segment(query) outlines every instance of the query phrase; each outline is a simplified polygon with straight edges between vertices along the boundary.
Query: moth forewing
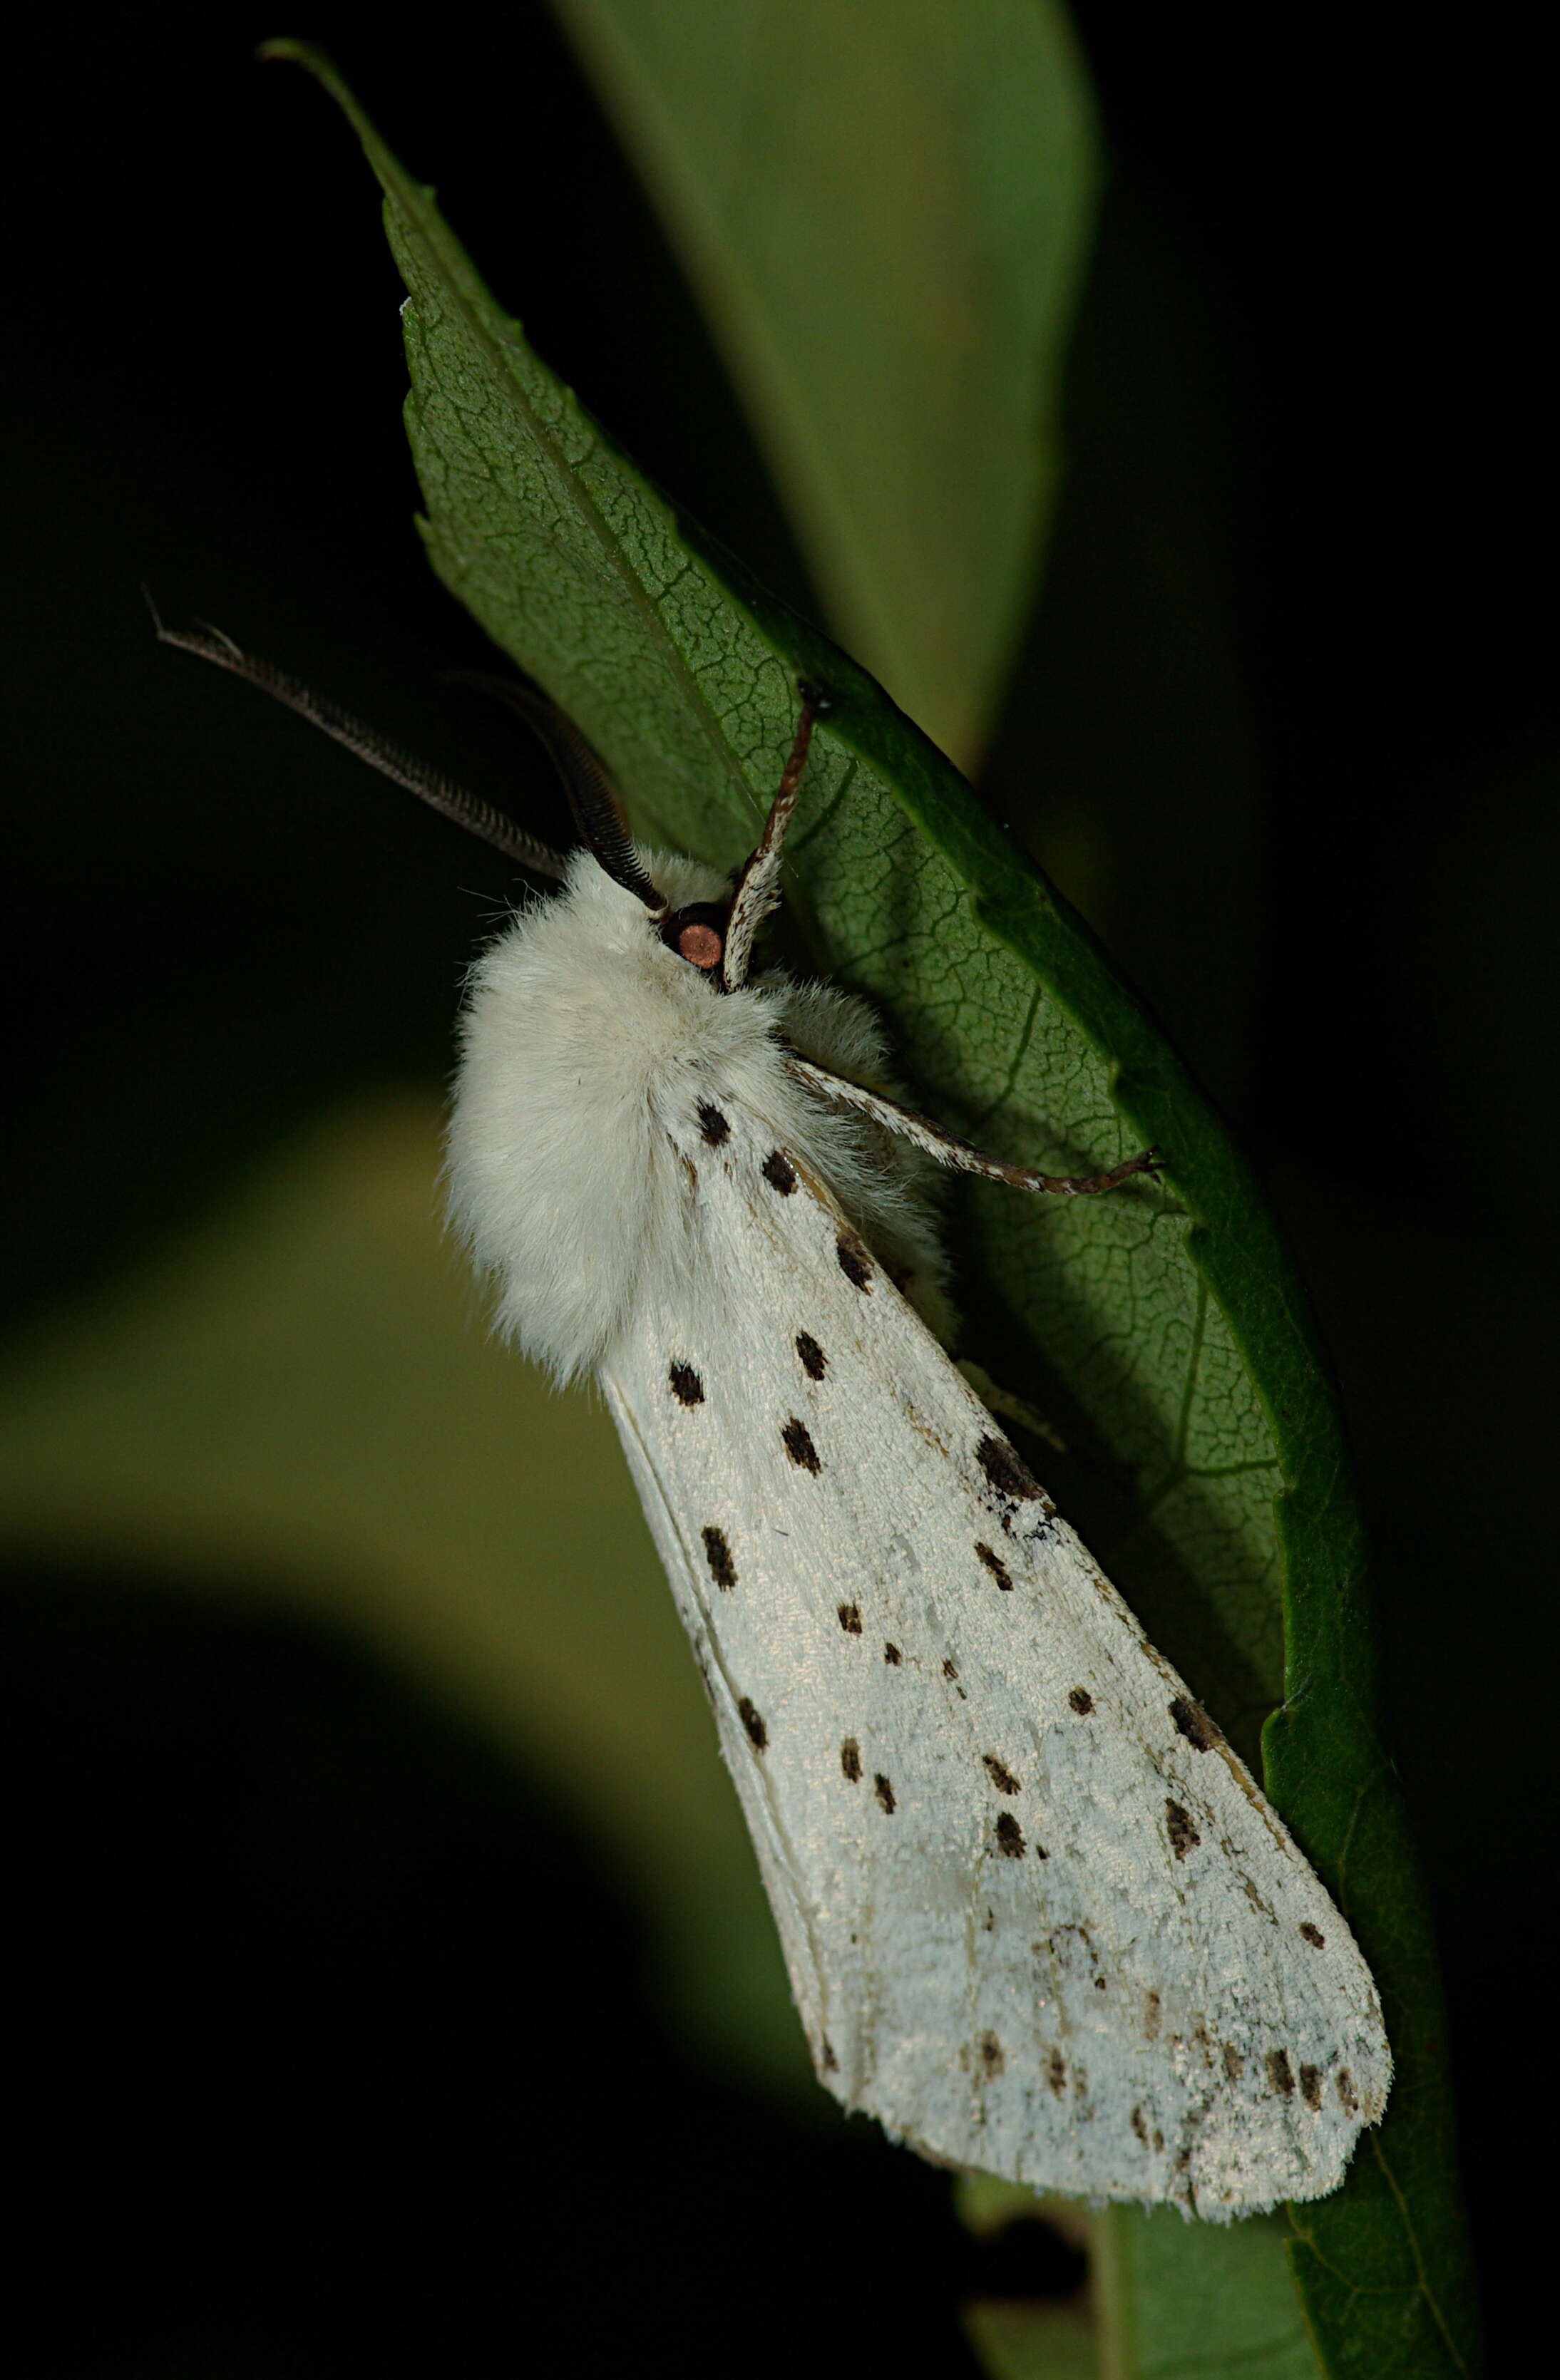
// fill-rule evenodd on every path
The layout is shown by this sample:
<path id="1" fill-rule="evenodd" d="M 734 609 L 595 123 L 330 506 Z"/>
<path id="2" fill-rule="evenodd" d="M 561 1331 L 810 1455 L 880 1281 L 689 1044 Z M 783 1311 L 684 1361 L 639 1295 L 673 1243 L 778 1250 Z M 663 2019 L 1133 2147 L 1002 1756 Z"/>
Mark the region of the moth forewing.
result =
<path id="1" fill-rule="evenodd" d="M 698 1305 L 647 1305 L 605 1369 L 603 1381 L 703 1673 L 761 1860 L 818 2072 L 835 2095 L 939 2159 L 1071 2195 L 1169 2201 L 1215 2220 L 1330 2191 L 1385 2096 L 1391 2069 L 1371 1981 L 1342 1918 L 1255 1784 L 1141 1630 L 813 1172 L 732 1099 L 716 1152 L 695 1123 L 677 1137 L 708 1257 Z"/>

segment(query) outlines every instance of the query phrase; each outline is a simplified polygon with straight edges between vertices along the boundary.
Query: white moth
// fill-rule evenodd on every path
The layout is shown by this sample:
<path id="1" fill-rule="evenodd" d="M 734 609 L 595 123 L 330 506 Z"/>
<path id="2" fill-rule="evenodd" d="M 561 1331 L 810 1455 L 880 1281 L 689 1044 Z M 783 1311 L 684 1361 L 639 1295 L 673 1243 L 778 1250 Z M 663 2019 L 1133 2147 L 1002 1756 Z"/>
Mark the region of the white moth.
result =
<path id="1" fill-rule="evenodd" d="M 1078 2197 L 1168 2203 L 1217 2221 L 1335 2189 L 1360 2131 L 1383 2114 L 1393 2068 L 1372 1979 L 1343 1918 L 1255 1782 L 1052 1505 L 944 1349 L 944 1265 L 925 1185 L 933 1160 L 1041 1191 L 1099 1192 L 1151 1167 L 1142 1158 L 1085 1181 L 1057 1181 L 981 1157 L 884 1094 L 882 1034 L 856 997 L 750 968 L 755 931 L 772 905 L 813 721 L 810 702 L 761 844 L 735 886 L 695 862 L 632 845 L 591 754 L 555 714 L 541 722 L 565 766 L 586 847 L 566 862 L 223 638 L 170 638 L 256 681 L 528 864 L 562 878 L 562 892 L 523 905 L 472 971 L 448 1150 L 451 1215 L 495 1290 L 500 1327 L 562 1381 L 595 1376 L 613 1415 L 696 1654 L 759 1856 L 816 2069 L 827 2089 L 933 2159 Z"/>

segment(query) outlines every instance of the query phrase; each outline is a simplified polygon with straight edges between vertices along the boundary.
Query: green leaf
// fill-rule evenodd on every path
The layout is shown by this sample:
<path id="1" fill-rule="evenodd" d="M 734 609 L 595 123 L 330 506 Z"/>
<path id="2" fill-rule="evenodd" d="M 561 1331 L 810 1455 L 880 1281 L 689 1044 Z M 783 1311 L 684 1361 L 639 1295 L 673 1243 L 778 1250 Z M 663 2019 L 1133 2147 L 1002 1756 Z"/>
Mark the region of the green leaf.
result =
<path id="1" fill-rule="evenodd" d="M 1059 470 L 1061 370 L 1092 225 L 1100 169 L 1091 92 L 1065 14 L 1052 0 L 985 0 L 978 9 L 912 0 L 725 0 L 714 10 L 675 0 L 557 0 L 558 10 L 615 117 L 697 292 L 797 526 L 837 635 L 942 747 L 968 768 L 981 749 L 1023 625 Z"/>
<path id="2" fill-rule="evenodd" d="M 1333 2200 L 1301 2211 L 1294 2262 L 1318 2350 L 1328 2371 L 1425 2375 L 1469 2372 L 1476 2361 L 1471 2296 L 1451 2163 L 1440 2010 L 1426 1920 L 1393 1779 L 1373 1731 L 1363 1550 L 1335 1402 L 1301 1297 L 1253 1184 L 1217 1122 L 1080 922 L 1010 846 L 947 762 L 855 664 L 763 592 L 638 477 L 494 301 L 423 188 L 408 180 L 327 65 L 289 44 L 325 81 L 356 126 L 384 193 L 388 233 L 408 289 L 408 428 L 428 509 L 425 533 L 434 567 L 495 639 L 575 717 L 612 767 L 643 830 L 728 866 L 747 849 L 793 731 L 797 674 L 823 679 L 836 697 L 808 777 L 811 820 L 798 840 L 788 895 L 822 965 L 882 1007 L 923 1099 L 1003 1152 L 1069 1171 L 1105 1163 L 1149 1140 L 1167 1150 L 1175 1196 L 1148 1188 L 1056 1208 L 976 1187 L 959 1213 L 966 1277 L 995 1371 L 1046 1402 L 1078 1451 L 1053 1482 L 1156 1639 L 1250 1755 L 1263 1720 L 1268 1789 L 1352 1922 L 1380 1983 L 1399 2072 L 1391 2107 Z M 1195 2231 L 1160 2258 L 1157 2218 L 1114 2213 L 1116 2270 L 1177 2270 L 1116 2329 L 1123 2372 L 1152 2368 L 1127 2350 L 1153 2334 L 1160 2299 L 1215 2268 L 1245 2271 L 1272 2230 Z M 1204 2327 L 1189 2372 L 1226 2370 L 1233 2350 Z"/>
<path id="3" fill-rule="evenodd" d="M 1104 2309 L 1102 2367 L 1112 2380 L 1188 2380 L 1188 2375 L 1261 2374 L 1261 2380 L 1310 2380 L 1316 2368 L 1316 2353 L 1295 2316 L 1294 2290 L 1284 2266 L 1278 2218 L 1254 2218 L 1222 2232 L 1205 2225 L 1185 2224 L 1175 2210 L 1161 2208 L 1124 2222 L 1109 2219 L 1097 2230 L 1095 2255 Z"/>
<path id="4" fill-rule="evenodd" d="M 997 2300 L 970 2307 L 965 2319 L 972 2347 L 993 2380 L 1099 2380 L 1101 2369 L 1093 2319 L 1085 2307 L 1073 2303 L 1052 2306 Z"/>
<path id="5" fill-rule="evenodd" d="M 440 1170 L 440 1115 L 431 1096 L 400 1094 L 360 1100 L 269 1158 L 252 1181 L 116 1286 L 55 1316 L 33 1336 L 7 1348 L 0 1379 L 0 1551 L 109 1567 L 306 1615 L 318 1626 L 352 1634 L 483 1732 L 594 1835 L 602 1859 L 651 1925 L 667 2003 L 703 2048 L 767 2085 L 812 2093 L 811 2074 L 745 1828 L 720 1764 L 704 1699 L 610 1421 L 597 1398 L 563 1395 L 491 1341 L 442 1239 L 431 1188 Z"/>

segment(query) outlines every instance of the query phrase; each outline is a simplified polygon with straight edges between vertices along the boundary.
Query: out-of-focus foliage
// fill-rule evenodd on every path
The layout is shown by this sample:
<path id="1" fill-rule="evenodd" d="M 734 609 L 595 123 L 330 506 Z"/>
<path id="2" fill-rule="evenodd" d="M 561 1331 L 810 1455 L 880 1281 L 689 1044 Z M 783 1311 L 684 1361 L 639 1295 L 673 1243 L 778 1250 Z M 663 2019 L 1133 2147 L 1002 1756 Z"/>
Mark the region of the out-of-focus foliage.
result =
<path id="1" fill-rule="evenodd" d="M 224 1580 L 242 1597 L 269 1581 L 276 1603 L 361 1637 L 469 1717 L 586 1820 L 624 1888 L 655 1927 L 671 1989 L 689 2026 L 725 2053 L 786 2082 L 810 2072 L 741 1818 L 720 1766 L 703 1699 L 609 1420 L 593 1397 L 553 1394 L 541 1376 L 494 1346 L 438 1222 L 439 1116 L 408 1095 L 353 1110 L 278 1154 L 250 1187 L 109 1296 L 55 1317 L 37 1339 L 14 1345 L 0 1384 L 0 1542 L 10 1553 L 115 1562 L 160 1579 Z"/>
<path id="2" fill-rule="evenodd" d="M 946 752 L 968 770 L 984 747 L 1028 610 L 1059 476 L 1061 382 L 1101 174 L 1091 94 L 1066 14 L 1053 0 L 985 0 L 976 8 L 940 0 L 558 0 L 559 8 L 665 222 L 756 427 L 839 638 Z"/>

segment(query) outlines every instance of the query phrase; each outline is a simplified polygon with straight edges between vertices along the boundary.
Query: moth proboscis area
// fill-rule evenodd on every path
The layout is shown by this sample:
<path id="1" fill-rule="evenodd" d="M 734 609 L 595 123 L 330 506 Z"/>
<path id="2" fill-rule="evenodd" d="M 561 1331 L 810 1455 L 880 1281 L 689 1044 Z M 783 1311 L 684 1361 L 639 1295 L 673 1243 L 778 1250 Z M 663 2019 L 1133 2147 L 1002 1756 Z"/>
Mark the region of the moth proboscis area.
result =
<path id="1" fill-rule="evenodd" d="M 1386 2102 L 1393 2069 L 1375 1987 L 1347 1925 L 1256 1783 L 1048 1500 L 948 1354 L 947 1274 L 928 1184 L 942 1164 L 1044 1194 L 1092 1197 L 1153 1172 L 1152 1151 L 1081 1177 L 1054 1177 L 982 1155 L 896 1099 L 884 1034 L 862 1000 L 752 964 L 824 702 L 809 690 L 760 844 L 736 878 L 634 843 L 600 764 L 568 722 L 523 694 L 564 771 L 581 847 L 562 856 L 213 631 L 158 633 L 259 685 L 560 888 L 523 902 L 473 966 L 463 1014 L 447 1165 L 451 1220 L 494 1288 L 499 1327 L 559 1379 L 599 1379 L 695 1650 L 759 1856 L 819 2077 L 837 2099 L 940 2161 L 1080 2198 L 1166 2202 L 1215 2221 L 1328 2193 Z"/>

